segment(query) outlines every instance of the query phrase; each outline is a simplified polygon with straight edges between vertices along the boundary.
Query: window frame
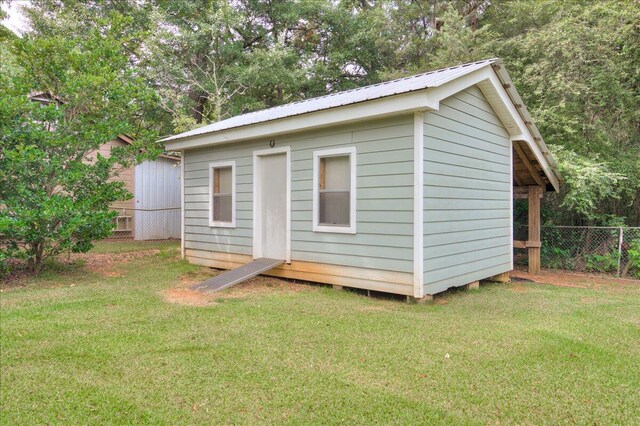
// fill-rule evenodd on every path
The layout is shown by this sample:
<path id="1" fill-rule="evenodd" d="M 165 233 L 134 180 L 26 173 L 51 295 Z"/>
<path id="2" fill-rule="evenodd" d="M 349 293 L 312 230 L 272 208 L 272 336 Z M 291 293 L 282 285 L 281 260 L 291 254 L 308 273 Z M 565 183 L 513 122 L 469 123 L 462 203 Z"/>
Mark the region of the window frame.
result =
<path id="1" fill-rule="evenodd" d="M 357 167 L 356 160 L 356 148 L 352 146 L 339 148 L 321 150 L 313 152 L 313 227 L 313 232 L 356 234 L 356 171 Z M 350 210 L 349 214 L 350 224 L 347 226 L 341 226 L 323 225 L 319 223 L 320 209 L 320 191 L 319 184 L 320 162 L 321 158 L 334 157 L 340 157 L 343 156 L 349 156 L 350 170 Z"/>
<path id="2" fill-rule="evenodd" d="M 223 162 L 217 162 L 209 163 L 208 199 L 209 207 L 209 226 L 219 228 L 236 228 L 236 161 L 225 161 Z M 227 168 L 231 166 L 231 212 L 232 218 L 230 222 L 222 221 L 216 221 L 213 219 L 214 205 L 214 194 L 213 190 L 214 178 L 214 169 Z"/>

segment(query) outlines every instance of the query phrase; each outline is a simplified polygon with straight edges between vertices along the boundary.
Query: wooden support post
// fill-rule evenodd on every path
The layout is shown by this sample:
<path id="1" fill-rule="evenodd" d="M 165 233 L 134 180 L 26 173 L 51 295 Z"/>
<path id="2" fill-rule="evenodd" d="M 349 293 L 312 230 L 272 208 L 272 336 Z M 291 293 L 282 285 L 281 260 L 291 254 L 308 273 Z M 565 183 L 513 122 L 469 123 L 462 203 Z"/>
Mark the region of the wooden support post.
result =
<path id="1" fill-rule="evenodd" d="M 543 188 L 539 186 L 530 186 L 528 190 L 528 241 L 538 243 L 541 241 L 540 204 L 540 200 Z M 541 265 L 541 249 L 540 244 L 533 244 L 539 247 L 528 246 L 528 272 L 531 274 L 539 274 Z"/>
<path id="2" fill-rule="evenodd" d="M 480 288 L 480 283 L 479 281 L 476 281 L 472 282 L 461 287 L 465 290 L 476 290 Z"/>
<path id="3" fill-rule="evenodd" d="M 413 303 L 422 304 L 433 301 L 433 295 L 424 295 L 423 297 L 419 298 L 414 297 L 412 296 L 408 296 L 406 297 L 407 303 Z"/>
<path id="4" fill-rule="evenodd" d="M 494 276 L 487 279 L 487 281 L 503 283 L 508 283 L 511 281 L 509 272 L 505 272 Z"/>

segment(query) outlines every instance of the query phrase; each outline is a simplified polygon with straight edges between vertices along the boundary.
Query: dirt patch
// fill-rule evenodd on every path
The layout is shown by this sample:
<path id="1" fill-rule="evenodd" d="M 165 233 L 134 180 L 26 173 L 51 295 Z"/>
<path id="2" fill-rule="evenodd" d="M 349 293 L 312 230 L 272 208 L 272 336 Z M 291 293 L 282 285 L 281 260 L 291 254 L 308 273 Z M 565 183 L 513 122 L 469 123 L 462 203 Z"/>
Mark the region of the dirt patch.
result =
<path id="1" fill-rule="evenodd" d="M 386 307 L 377 305 L 372 305 L 374 306 L 367 306 L 361 309 L 362 311 L 373 312 L 381 312 L 388 311 L 388 309 Z"/>
<path id="2" fill-rule="evenodd" d="M 83 253 L 73 254 L 68 258 L 72 262 L 80 262 L 84 264 L 85 269 L 106 277 L 119 277 L 124 275 L 120 270 L 121 265 L 132 261 L 158 254 L 160 250 L 154 249 L 121 253 L 103 253 L 99 254 L 93 253 Z"/>
<path id="3" fill-rule="evenodd" d="M 177 288 L 173 289 L 167 290 L 164 293 L 164 297 L 167 302 L 191 306 L 207 306 L 210 302 L 210 298 L 206 294 L 198 292 L 185 288 Z"/>
<path id="4" fill-rule="evenodd" d="M 156 248 L 142 251 L 119 253 L 76 253 L 69 255 L 66 254 L 58 256 L 55 262 L 46 266 L 44 272 L 52 272 L 68 280 L 76 276 L 80 277 L 85 270 L 106 277 L 121 277 L 125 275 L 122 269 L 123 265 L 135 260 L 155 255 L 160 252 Z M 0 288 L 7 290 L 24 287 L 33 274 L 28 271 L 24 262 L 18 261 L 13 261 L 11 268 L 12 272 L 0 280 Z"/>
<path id="5" fill-rule="evenodd" d="M 521 284 L 522 283 L 515 282 L 509 286 L 509 289 L 515 292 L 526 292 L 528 291 L 527 287 Z"/>
<path id="6" fill-rule="evenodd" d="M 436 305 L 448 305 L 449 303 L 449 302 L 446 297 L 436 297 L 438 296 L 434 297 L 432 303 Z"/>
<path id="7" fill-rule="evenodd" d="M 611 277 L 606 277 L 595 275 L 572 273 L 564 271 L 544 270 L 539 274 L 533 275 L 529 274 L 525 271 L 519 270 L 515 270 L 511 272 L 511 277 L 523 280 L 530 280 L 534 282 L 566 287 L 587 289 L 588 288 L 611 288 L 627 286 L 640 286 L 640 280 L 626 279 Z M 512 285 L 514 291 L 517 284 Z"/>
<path id="8" fill-rule="evenodd" d="M 176 287 L 163 292 L 164 298 L 167 302 L 191 306 L 205 306 L 211 304 L 220 299 L 235 299 L 246 298 L 251 296 L 275 294 L 288 294 L 306 291 L 314 291 L 318 288 L 311 284 L 303 283 L 295 281 L 263 276 L 256 277 L 227 289 L 220 291 L 211 293 L 207 293 L 191 290 L 189 287 L 210 277 L 210 271 L 207 275 L 204 267 L 203 270 L 185 274 L 180 277 L 180 284 Z"/>

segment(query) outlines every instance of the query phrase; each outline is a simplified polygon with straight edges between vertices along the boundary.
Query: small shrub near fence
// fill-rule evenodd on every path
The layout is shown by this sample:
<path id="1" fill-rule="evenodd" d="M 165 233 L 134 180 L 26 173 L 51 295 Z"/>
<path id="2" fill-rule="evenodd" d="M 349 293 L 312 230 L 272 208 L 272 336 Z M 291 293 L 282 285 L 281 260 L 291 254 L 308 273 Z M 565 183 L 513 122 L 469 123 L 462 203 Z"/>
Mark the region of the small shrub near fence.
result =
<path id="1" fill-rule="evenodd" d="M 604 273 L 626 277 L 640 278 L 640 228 L 600 227 L 551 226 L 541 226 L 542 247 L 541 252 L 541 264 L 543 268 L 568 270 L 572 271 Z M 514 240 L 527 240 L 528 227 L 515 225 L 514 230 Z M 527 265 L 527 251 L 520 249 L 515 249 L 514 260 L 517 265 Z"/>

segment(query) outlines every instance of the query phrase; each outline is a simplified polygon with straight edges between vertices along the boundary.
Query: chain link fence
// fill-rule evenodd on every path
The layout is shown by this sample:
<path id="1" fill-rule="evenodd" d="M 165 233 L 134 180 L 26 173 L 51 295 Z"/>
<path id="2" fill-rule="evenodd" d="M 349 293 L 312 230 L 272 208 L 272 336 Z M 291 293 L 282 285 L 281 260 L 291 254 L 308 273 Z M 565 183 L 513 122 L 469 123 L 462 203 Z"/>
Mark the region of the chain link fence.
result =
<path id="1" fill-rule="evenodd" d="M 112 251 L 134 251 L 149 246 L 162 248 L 163 246 L 172 247 L 180 245 L 181 231 L 181 207 L 171 207 L 169 208 L 145 209 L 127 208 L 118 210 L 118 215 L 115 219 L 115 229 L 110 237 L 97 243 L 100 248 Z"/>
<path id="2" fill-rule="evenodd" d="M 591 272 L 609 274 L 623 277 L 640 278 L 640 228 L 620 227 L 589 227 L 567 226 L 541 226 L 541 264 L 543 268 L 585 272 Z M 526 266 L 528 261 L 526 249 L 514 249 L 514 261 L 516 265 Z M 514 240 L 527 240 L 528 230 L 527 225 L 514 225 Z"/>

